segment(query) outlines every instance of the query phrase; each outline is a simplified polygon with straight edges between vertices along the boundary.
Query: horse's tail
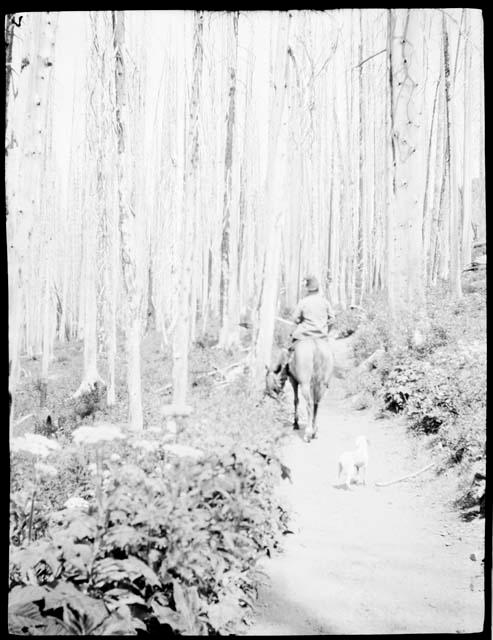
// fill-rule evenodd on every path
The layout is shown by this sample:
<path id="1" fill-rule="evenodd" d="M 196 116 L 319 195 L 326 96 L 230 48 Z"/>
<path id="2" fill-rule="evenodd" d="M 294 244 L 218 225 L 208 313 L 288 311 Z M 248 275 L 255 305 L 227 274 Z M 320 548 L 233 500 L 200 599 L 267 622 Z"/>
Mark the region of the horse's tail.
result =
<path id="1" fill-rule="evenodd" d="M 278 368 L 275 372 L 279 374 L 278 381 L 281 390 L 283 389 L 288 378 L 289 366 L 290 355 L 288 349 L 283 349 L 280 355 Z"/>
<path id="2" fill-rule="evenodd" d="M 313 403 L 318 404 L 325 390 L 325 368 L 326 366 L 325 357 L 316 340 L 313 340 L 314 349 L 313 350 L 313 367 L 311 379 L 311 391 Z"/>
<path id="3" fill-rule="evenodd" d="M 279 376 L 279 383 L 280 389 L 281 391 L 284 387 L 288 377 L 288 369 L 289 365 L 285 365 L 282 369 Z"/>

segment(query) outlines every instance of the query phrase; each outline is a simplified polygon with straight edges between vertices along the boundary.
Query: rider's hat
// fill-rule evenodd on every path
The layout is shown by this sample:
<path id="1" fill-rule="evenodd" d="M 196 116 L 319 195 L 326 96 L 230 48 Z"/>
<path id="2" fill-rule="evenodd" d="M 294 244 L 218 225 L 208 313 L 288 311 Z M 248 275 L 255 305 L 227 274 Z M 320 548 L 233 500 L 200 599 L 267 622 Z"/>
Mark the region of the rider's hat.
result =
<path id="1" fill-rule="evenodd" d="M 308 291 L 311 292 L 318 291 L 319 289 L 319 284 L 317 279 L 313 276 L 309 276 L 305 277 L 305 285 Z"/>

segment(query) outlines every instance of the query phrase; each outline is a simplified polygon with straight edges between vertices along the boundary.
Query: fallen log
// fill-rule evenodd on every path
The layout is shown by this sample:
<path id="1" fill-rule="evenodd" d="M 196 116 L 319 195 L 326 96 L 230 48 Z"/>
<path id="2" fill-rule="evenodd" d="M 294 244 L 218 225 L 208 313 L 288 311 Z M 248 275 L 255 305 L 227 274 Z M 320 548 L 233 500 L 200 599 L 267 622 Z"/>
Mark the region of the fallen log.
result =
<path id="1" fill-rule="evenodd" d="M 375 485 L 381 487 L 388 486 L 417 476 L 436 465 L 436 462 L 433 462 L 418 471 L 387 482 L 380 483 L 376 482 Z"/>
<path id="2" fill-rule="evenodd" d="M 293 321 L 287 320 L 283 318 L 275 316 L 277 317 L 275 319 L 278 321 L 291 326 L 294 326 L 295 324 Z"/>
<path id="3" fill-rule="evenodd" d="M 212 376 L 219 375 L 226 379 L 225 372 L 226 372 L 236 367 L 245 366 L 247 362 L 246 358 L 240 361 L 229 365 L 221 369 L 214 367 L 213 370 L 202 374 L 193 379 L 195 383 L 198 380 Z M 169 383 L 163 387 L 160 388 L 155 392 L 160 393 L 172 389 L 172 383 Z"/>
<path id="4" fill-rule="evenodd" d="M 358 365 L 357 370 L 362 371 L 366 369 L 369 370 L 376 368 L 378 360 L 383 356 L 385 352 L 383 348 L 379 348 L 368 357 L 368 358 Z"/>

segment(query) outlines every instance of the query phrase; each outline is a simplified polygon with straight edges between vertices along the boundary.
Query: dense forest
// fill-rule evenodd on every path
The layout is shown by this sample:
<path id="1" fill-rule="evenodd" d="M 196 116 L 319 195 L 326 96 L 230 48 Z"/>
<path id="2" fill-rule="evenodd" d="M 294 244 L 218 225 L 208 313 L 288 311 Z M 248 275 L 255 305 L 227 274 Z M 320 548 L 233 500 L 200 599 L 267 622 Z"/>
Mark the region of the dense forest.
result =
<path id="1" fill-rule="evenodd" d="M 329 342 L 336 358 L 334 390 L 321 421 L 331 422 L 331 447 L 343 445 L 336 391 L 342 387 L 353 412 L 374 409 L 378 420 L 400 414 L 433 453 L 437 484 L 453 467 L 455 505 L 485 515 L 486 233 L 483 20 L 479 9 L 347 9 L 320 11 L 76 11 L 5 14 L 6 76 L 6 224 L 8 287 L 11 477 L 11 632 L 23 634 L 174 633 L 189 634 L 230 633 L 255 600 L 257 558 L 279 547 L 289 529 L 287 511 L 275 495 L 276 481 L 291 477 L 281 454 L 289 405 L 265 397 L 266 371 L 289 341 L 293 313 L 308 275 L 316 277 L 336 316 Z M 54 570 L 57 534 L 73 567 Z M 373 417 L 353 424 L 380 434 Z"/>
<path id="2" fill-rule="evenodd" d="M 104 359 L 109 403 L 115 399 L 115 353 L 121 346 L 117 331 L 124 330 L 127 355 L 130 420 L 136 430 L 142 428 L 139 353 L 140 336 L 153 325 L 173 347 L 175 399 L 186 398 L 188 346 L 216 323 L 221 348 L 239 344 L 240 319 L 254 323 L 255 345 L 251 361 L 252 381 L 259 382 L 270 355 L 276 312 L 295 305 L 305 273 L 317 274 L 337 306 L 359 305 L 375 290 L 385 290 L 391 309 L 419 310 L 426 285 L 447 280 L 452 295 L 461 296 L 460 270 L 471 262 L 472 242 L 484 240 L 484 117 L 481 14 L 466 9 L 402 13 L 389 10 L 273 13 L 113 12 L 28 14 L 7 26 L 7 226 L 9 253 L 10 388 L 15 396 L 20 354 L 42 354 L 43 377 L 47 377 L 55 340 L 84 339 L 85 357 L 80 392 L 100 379 L 101 355 Z"/>

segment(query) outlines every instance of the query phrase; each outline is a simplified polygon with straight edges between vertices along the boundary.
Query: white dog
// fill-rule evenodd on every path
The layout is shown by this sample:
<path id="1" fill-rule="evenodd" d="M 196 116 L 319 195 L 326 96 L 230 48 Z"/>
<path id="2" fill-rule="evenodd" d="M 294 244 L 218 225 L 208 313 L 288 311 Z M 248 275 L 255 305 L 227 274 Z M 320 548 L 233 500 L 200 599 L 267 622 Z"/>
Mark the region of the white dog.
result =
<path id="1" fill-rule="evenodd" d="M 339 472 L 338 477 L 339 483 L 344 475 L 346 489 L 350 489 L 351 482 L 357 476 L 362 484 L 366 484 L 366 471 L 368 463 L 368 439 L 364 436 L 359 436 L 356 440 L 356 449 L 350 452 L 346 452 L 341 455 L 338 462 L 338 468 Z"/>

